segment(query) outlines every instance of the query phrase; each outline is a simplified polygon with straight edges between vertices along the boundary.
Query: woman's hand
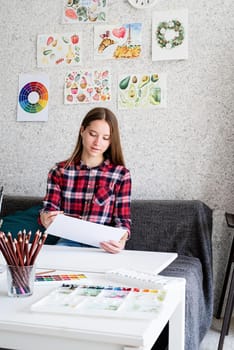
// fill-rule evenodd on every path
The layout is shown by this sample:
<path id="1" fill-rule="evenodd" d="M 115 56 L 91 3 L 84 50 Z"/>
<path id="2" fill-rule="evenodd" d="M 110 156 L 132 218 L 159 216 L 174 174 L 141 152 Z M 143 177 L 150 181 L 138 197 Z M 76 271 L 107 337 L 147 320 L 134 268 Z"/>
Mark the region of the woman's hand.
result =
<path id="1" fill-rule="evenodd" d="M 41 212 L 40 216 L 40 220 L 42 224 L 45 228 L 49 228 L 48 227 L 53 221 L 58 214 L 62 214 L 64 212 L 62 211 L 43 211 L 45 212 Z"/>
<path id="2" fill-rule="evenodd" d="M 113 240 L 102 242 L 100 244 L 101 248 L 110 253 L 114 253 L 112 254 L 118 253 L 125 248 L 126 241 L 128 240 L 128 232 L 126 232 L 122 238 L 121 238 L 119 242 Z"/>

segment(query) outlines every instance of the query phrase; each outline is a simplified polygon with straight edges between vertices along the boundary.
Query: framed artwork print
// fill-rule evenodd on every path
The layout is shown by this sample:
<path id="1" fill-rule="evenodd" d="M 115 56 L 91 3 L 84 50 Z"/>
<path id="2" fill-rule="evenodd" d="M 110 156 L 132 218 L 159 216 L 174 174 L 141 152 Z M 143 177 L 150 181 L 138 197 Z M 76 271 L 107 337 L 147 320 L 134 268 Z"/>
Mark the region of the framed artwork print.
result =
<path id="1" fill-rule="evenodd" d="M 155 61 L 165 60 L 186 59 L 188 58 L 188 12 L 186 8 L 182 10 L 172 11 L 158 11 L 153 13 L 152 18 L 152 60 Z"/>

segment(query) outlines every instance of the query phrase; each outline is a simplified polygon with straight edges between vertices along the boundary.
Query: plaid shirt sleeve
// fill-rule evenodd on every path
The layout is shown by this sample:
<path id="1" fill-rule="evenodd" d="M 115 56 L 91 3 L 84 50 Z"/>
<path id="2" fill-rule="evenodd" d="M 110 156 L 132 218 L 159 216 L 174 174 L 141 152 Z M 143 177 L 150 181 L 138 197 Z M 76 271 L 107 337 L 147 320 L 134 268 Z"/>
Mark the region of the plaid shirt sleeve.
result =
<path id="1" fill-rule="evenodd" d="M 44 210 L 47 211 L 56 210 L 60 210 L 61 194 L 61 189 L 62 181 L 61 172 L 58 166 L 56 165 L 49 171 L 47 181 L 47 189 L 46 194 L 44 198 L 43 205 L 44 203 Z"/>
<path id="2" fill-rule="evenodd" d="M 114 226 L 116 227 L 125 228 L 128 232 L 129 238 L 130 236 L 131 219 L 130 210 L 131 186 L 131 178 L 130 173 L 127 169 L 125 173 L 121 181 L 121 182 L 118 193 L 116 195 L 116 200 L 113 218 Z"/>

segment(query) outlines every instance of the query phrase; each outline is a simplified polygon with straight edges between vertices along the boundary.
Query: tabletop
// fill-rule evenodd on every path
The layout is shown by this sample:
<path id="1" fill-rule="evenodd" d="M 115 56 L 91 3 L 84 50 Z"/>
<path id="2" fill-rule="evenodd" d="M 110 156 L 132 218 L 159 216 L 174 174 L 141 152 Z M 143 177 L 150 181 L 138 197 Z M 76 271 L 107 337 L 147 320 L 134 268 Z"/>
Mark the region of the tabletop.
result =
<path id="1" fill-rule="evenodd" d="M 150 349 L 168 321 L 174 318 L 175 310 L 180 306 L 180 313 L 176 311 L 176 317 L 181 319 L 183 323 L 185 280 L 171 278 L 171 282 L 163 308 L 151 319 L 135 319 L 131 317 L 120 318 L 112 317 L 79 315 L 78 317 L 65 314 L 41 313 L 32 311 L 31 306 L 56 288 L 55 284 L 35 285 L 33 295 L 25 298 L 13 298 L 7 296 L 6 277 L 4 273 L 0 275 L 0 347 L 28 350 L 33 341 L 35 350 L 40 349 L 44 346 L 56 346 L 57 350 L 63 349 L 69 343 L 69 349 L 77 348 L 78 342 L 87 349 L 101 346 L 100 349 L 127 349 L 128 346 L 137 348 Z M 150 272 L 160 270 L 159 266 L 168 265 L 171 260 L 175 259 L 177 255 L 168 255 L 166 260 L 165 253 L 124 251 L 117 255 L 113 255 L 103 252 L 98 249 L 63 247 L 47 247 L 42 250 L 38 259 L 38 267 L 43 268 L 57 267 L 56 273 L 60 270 L 74 271 L 85 274 L 91 283 L 105 283 L 105 272 L 118 266 L 121 260 L 124 266 L 128 261 L 128 268 L 146 269 Z M 177 331 L 181 332 L 183 339 L 183 326 L 180 330 L 177 324 Z M 95 272 L 88 272 L 93 268 Z M 161 265 L 157 262 L 161 260 Z"/>

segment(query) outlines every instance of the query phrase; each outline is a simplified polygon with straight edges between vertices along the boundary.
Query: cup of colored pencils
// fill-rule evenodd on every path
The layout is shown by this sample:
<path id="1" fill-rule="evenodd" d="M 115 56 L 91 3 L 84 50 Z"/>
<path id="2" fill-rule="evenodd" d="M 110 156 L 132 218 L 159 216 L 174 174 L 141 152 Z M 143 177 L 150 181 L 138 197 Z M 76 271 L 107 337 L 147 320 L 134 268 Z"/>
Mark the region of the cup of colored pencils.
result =
<path id="1" fill-rule="evenodd" d="M 13 239 L 11 233 L 5 234 L 4 232 L 0 232 L 0 250 L 6 261 L 7 267 L 7 272 L 8 294 L 10 296 L 23 297 L 27 296 L 32 295 L 34 286 L 35 274 L 35 262 L 38 255 L 47 237 L 46 233 L 42 234 L 39 230 L 36 232 L 34 237 L 31 243 L 30 242 L 31 232 L 26 233 L 25 229 L 23 232 L 20 231 L 17 236 L 17 238 Z"/>

